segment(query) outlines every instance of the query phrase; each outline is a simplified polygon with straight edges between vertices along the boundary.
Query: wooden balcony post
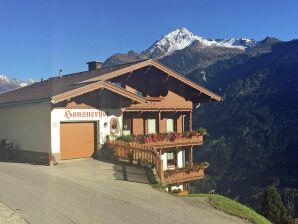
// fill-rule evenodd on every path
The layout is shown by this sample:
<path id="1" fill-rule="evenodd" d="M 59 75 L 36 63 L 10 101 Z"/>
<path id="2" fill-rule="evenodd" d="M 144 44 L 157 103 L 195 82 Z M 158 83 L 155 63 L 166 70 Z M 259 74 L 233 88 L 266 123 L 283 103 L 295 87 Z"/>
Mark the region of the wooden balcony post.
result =
<path id="1" fill-rule="evenodd" d="M 190 111 L 189 118 L 189 131 L 192 131 L 192 111 Z"/>
<path id="2" fill-rule="evenodd" d="M 158 115 L 158 132 L 156 133 L 162 133 L 160 132 L 161 130 L 160 131 L 161 123 L 161 113 L 159 110 Z"/>
<path id="3" fill-rule="evenodd" d="M 164 174 L 163 163 L 163 159 L 161 159 L 159 160 L 160 164 L 160 182 L 163 183 L 164 183 Z M 159 157 L 161 154 L 158 154 Z"/>
<path id="4" fill-rule="evenodd" d="M 193 164 L 193 146 L 191 146 L 189 150 L 189 165 L 192 166 Z"/>

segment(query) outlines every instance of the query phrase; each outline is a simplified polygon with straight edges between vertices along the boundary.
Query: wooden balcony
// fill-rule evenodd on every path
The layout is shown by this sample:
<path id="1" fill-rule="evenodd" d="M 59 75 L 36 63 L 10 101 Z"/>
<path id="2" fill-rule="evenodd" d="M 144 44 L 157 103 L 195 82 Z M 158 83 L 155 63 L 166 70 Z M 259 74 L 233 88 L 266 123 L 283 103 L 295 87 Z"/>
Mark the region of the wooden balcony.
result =
<path id="1" fill-rule="evenodd" d="M 134 157 L 133 156 L 134 161 L 139 161 L 137 160 L 143 161 L 145 160 L 154 164 L 156 163 L 156 152 L 153 147 L 148 146 L 144 144 L 142 144 L 131 142 L 126 142 L 119 140 L 110 140 L 108 144 L 113 147 L 115 148 L 115 155 L 116 157 L 121 159 L 128 160 L 128 153 L 133 153 Z"/>
<path id="2" fill-rule="evenodd" d="M 169 148 L 186 146 L 201 145 L 203 144 L 203 135 L 198 135 L 200 136 L 194 136 L 187 138 L 179 138 L 172 141 L 168 140 L 154 142 L 144 143 L 142 143 L 150 147 L 159 148 Z"/>
<path id="3" fill-rule="evenodd" d="M 170 148 L 174 148 L 186 146 L 202 145 L 203 143 L 203 135 L 201 134 L 196 133 L 191 135 L 186 135 L 182 133 L 163 133 L 161 134 L 150 134 L 142 136 L 130 136 L 130 138 L 128 142 L 127 140 L 127 136 L 124 136 L 115 141 L 112 141 L 113 144 L 123 144 L 130 145 L 133 147 L 143 148 L 144 147 L 156 149 L 164 148 L 162 149 Z"/>
<path id="4" fill-rule="evenodd" d="M 196 135 L 191 137 L 183 138 L 177 138 L 172 141 L 160 138 L 158 139 L 163 141 L 158 141 L 155 139 L 144 139 L 147 141 L 142 143 L 136 142 L 126 142 L 123 140 L 111 140 L 108 144 L 113 147 L 115 155 L 118 159 L 129 160 L 129 155 L 133 155 L 132 156 L 133 161 L 140 161 L 145 162 L 149 164 L 154 165 L 156 172 L 162 184 L 172 184 L 181 183 L 204 178 L 204 167 L 198 166 L 191 166 L 191 168 L 177 169 L 170 171 L 164 170 L 160 152 L 159 148 L 174 147 L 203 144 L 203 135 Z M 192 158 L 191 161 L 192 165 Z"/>
<path id="5" fill-rule="evenodd" d="M 171 175 L 166 177 L 164 174 L 164 178 L 163 182 L 167 184 L 173 184 L 186 182 L 194 180 L 196 180 L 204 178 L 204 169 L 198 169 L 200 170 L 186 172 L 186 171 L 177 172 Z"/>

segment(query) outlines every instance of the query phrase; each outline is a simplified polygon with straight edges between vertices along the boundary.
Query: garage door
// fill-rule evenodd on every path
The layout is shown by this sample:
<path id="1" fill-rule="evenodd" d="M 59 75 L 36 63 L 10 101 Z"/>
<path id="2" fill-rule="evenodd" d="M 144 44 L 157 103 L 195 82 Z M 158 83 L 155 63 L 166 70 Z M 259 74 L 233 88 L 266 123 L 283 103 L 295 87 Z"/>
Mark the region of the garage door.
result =
<path id="1" fill-rule="evenodd" d="M 67 159 L 82 158 L 91 157 L 95 150 L 95 140 L 96 142 L 95 133 L 95 123 L 61 123 L 60 128 L 60 155 L 61 159 Z"/>

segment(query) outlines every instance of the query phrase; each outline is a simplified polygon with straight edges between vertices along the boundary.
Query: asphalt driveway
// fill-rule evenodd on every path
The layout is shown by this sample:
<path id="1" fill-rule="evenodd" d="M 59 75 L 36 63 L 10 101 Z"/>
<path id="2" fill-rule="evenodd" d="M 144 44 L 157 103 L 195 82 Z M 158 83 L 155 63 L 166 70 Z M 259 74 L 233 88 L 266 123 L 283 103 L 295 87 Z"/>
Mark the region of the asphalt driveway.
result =
<path id="1" fill-rule="evenodd" d="M 30 223 L 34 224 L 61 223 L 65 224 L 72 223 L 101 223 L 118 224 L 127 223 L 131 224 L 140 223 L 160 223 L 164 224 L 171 223 L 182 223 L 221 224 L 246 223 L 245 221 L 223 213 L 213 208 L 206 202 L 202 199 L 196 198 L 182 198 L 174 197 L 154 189 L 148 184 L 142 169 L 131 168 L 98 161 L 89 159 L 91 160 L 84 160 L 67 162 L 54 167 L 50 167 L 26 164 L 8 163 L 0 163 L 0 201 L 16 211 Z"/>

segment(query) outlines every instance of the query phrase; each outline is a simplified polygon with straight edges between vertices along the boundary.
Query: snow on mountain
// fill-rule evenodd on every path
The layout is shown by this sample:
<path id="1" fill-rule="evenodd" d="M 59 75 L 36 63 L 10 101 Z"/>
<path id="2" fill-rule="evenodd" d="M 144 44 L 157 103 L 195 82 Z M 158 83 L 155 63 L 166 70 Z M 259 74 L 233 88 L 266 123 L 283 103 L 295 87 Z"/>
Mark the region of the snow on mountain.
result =
<path id="1" fill-rule="evenodd" d="M 167 56 L 171 54 L 177 50 L 181 50 L 190 45 L 197 40 L 201 45 L 203 47 L 218 47 L 233 48 L 237 48 L 242 50 L 246 50 L 248 48 L 254 47 L 257 43 L 254 39 L 242 38 L 218 39 L 214 39 L 204 38 L 196 35 L 191 32 L 185 28 L 182 27 L 177 29 L 174 31 L 162 37 L 159 41 L 155 42 L 152 46 L 143 52 L 141 53 L 149 58 L 161 58 Z"/>
<path id="2" fill-rule="evenodd" d="M 36 81 L 29 79 L 31 80 L 24 81 L 12 78 L 7 77 L 9 76 L 4 75 L 0 75 L 0 93 L 6 91 L 7 91 L 18 88 L 26 86 L 34 83 Z"/>

